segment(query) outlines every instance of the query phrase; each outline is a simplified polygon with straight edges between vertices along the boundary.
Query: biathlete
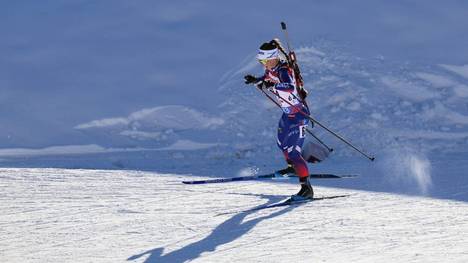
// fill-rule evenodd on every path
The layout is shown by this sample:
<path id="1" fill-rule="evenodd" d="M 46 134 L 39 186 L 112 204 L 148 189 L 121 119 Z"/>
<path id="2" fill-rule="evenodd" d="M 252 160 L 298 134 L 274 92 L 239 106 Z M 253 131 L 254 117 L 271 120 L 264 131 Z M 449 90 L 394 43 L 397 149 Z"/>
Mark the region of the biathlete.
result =
<path id="1" fill-rule="evenodd" d="M 256 77 L 252 75 L 245 75 L 245 84 L 254 84 L 261 89 L 269 89 L 277 98 L 278 103 L 281 107 L 283 111 L 278 127 L 277 140 L 278 146 L 283 153 L 290 170 L 293 170 L 298 177 L 301 187 L 298 193 L 290 197 L 294 200 L 312 199 L 314 195 L 313 189 L 310 182 L 307 164 L 301 153 L 305 138 L 306 133 L 306 129 L 309 123 L 309 110 L 306 104 L 300 97 L 293 69 L 289 66 L 287 62 L 282 60 L 277 42 L 271 41 L 261 45 L 256 57 L 265 69 L 264 75 L 260 77 Z"/>

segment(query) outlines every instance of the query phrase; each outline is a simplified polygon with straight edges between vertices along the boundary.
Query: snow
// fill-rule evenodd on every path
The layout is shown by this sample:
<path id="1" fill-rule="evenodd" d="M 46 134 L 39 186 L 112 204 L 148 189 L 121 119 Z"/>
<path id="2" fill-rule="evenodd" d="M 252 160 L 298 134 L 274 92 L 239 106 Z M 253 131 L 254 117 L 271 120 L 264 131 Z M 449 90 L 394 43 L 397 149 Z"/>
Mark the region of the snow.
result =
<path id="1" fill-rule="evenodd" d="M 424 155 L 411 152 L 400 151 L 396 151 L 389 153 L 384 158 L 383 163 L 379 164 L 382 168 L 387 170 L 388 174 L 392 177 L 387 177 L 395 183 L 402 185 L 415 185 L 421 195 L 427 195 L 430 191 L 433 185 L 431 171 L 432 169 L 430 160 Z"/>
<path id="2" fill-rule="evenodd" d="M 59 155 L 78 154 L 101 153 L 107 152 L 112 150 L 109 150 L 97 145 L 70 145 L 66 146 L 59 146 L 49 147 L 41 149 L 26 149 L 22 148 L 12 149 L 0 149 L 0 157 L 17 156 L 29 156 L 52 155 Z"/>
<path id="3" fill-rule="evenodd" d="M 190 108 L 178 105 L 171 105 L 139 110 L 132 113 L 126 118 L 121 117 L 96 120 L 86 123 L 80 124 L 75 127 L 77 129 L 104 128 L 118 126 L 131 127 L 135 129 L 143 128 L 164 129 L 173 129 L 177 130 L 186 129 L 212 129 L 223 124 L 223 119 L 210 117 L 206 116 L 202 113 Z"/>
<path id="4" fill-rule="evenodd" d="M 23 157 L 55 156 L 81 155 L 98 154 L 106 154 L 124 152 L 122 153 L 156 151 L 190 151 L 201 150 L 219 146 L 223 146 L 223 144 L 213 143 L 204 143 L 188 140 L 179 140 L 169 146 L 165 147 L 148 149 L 144 148 L 106 148 L 96 145 L 73 145 L 49 147 L 38 149 L 17 148 L 13 149 L 0 149 L 0 157 L 16 157 L 14 158 Z"/>
<path id="5" fill-rule="evenodd" d="M 433 86 L 439 88 L 445 88 L 457 85 L 457 82 L 447 77 L 435 74 L 428 73 L 424 72 L 416 72 L 415 75 L 431 84 Z"/>
<path id="6" fill-rule="evenodd" d="M 414 139 L 443 139 L 448 140 L 459 139 L 463 139 L 468 138 L 468 132 L 461 133 L 457 133 L 444 131 L 438 131 L 418 130 L 400 130 L 396 131 L 391 132 L 397 136 Z"/>
<path id="7" fill-rule="evenodd" d="M 187 107 L 215 116 L 219 105 L 224 102 L 223 92 L 217 92 L 225 83 L 217 83 L 228 72 L 238 72 L 238 77 L 256 66 L 253 56 L 260 43 L 273 37 L 284 38 L 279 26 L 280 20 L 287 21 L 291 45 L 300 55 L 299 60 L 317 63 L 321 67 L 346 51 L 386 76 L 401 73 L 406 69 L 415 72 L 425 72 L 462 81 L 467 79 L 442 67 L 445 65 L 463 70 L 468 60 L 466 27 L 467 3 L 455 0 L 425 2 L 424 6 L 402 0 L 382 2 L 368 0 L 337 2 L 304 2 L 292 12 L 284 12 L 284 6 L 262 2 L 238 2 L 228 3 L 210 0 L 205 2 L 144 1 L 139 3 L 117 0 L 110 6 L 105 3 L 90 4 L 84 1 L 38 2 L 22 5 L 15 2 L 2 2 L 0 32 L 4 41 L 0 44 L 0 54 L 4 58 L 0 63 L 0 98 L 3 108 L 0 148 L 41 148 L 55 145 L 80 144 L 111 144 L 114 148 L 128 145 L 132 138 L 114 139 L 110 142 L 94 134 L 84 133 L 73 128 L 81 124 L 98 124 L 90 122 L 121 117 L 125 119 L 133 112 L 162 106 L 175 105 Z M 365 68 L 358 68 L 362 76 L 379 77 Z M 242 86 L 242 78 L 229 79 L 230 85 Z M 305 70 L 307 83 L 312 83 L 313 73 Z M 353 65 L 355 61 L 345 61 L 335 65 L 336 70 L 347 63 Z M 420 62 L 424 67 L 415 68 L 406 62 Z M 334 71 L 336 77 L 342 77 L 351 72 Z M 327 42 L 334 48 L 323 48 L 322 44 Z M 318 74 L 317 77 L 327 77 L 331 74 Z M 386 68 L 377 68 L 378 64 L 385 64 Z M 243 7 L 247 4 L 252 7 L 247 10 Z M 31 130 L 35 130 L 35 136 L 30 135 Z"/>
<path id="8" fill-rule="evenodd" d="M 168 150 L 175 151 L 180 150 L 178 151 L 189 150 L 198 150 L 205 149 L 217 146 L 219 146 L 219 144 L 209 143 L 200 143 L 188 140 L 178 140 L 178 141 L 171 145 L 170 146 L 158 149 L 159 150 Z"/>
<path id="9" fill-rule="evenodd" d="M 382 81 L 388 88 L 394 91 L 404 99 L 408 99 L 417 102 L 421 102 L 429 99 L 433 99 L 438 97 L 438 93 L 432 92 L 428 89 L 424 87 L 413 85 L 410 83 L 389 77 L 383 77 Z"/>
<path id="10" fill-rule="evenodd" d="M 463 98 L 467 98 L 468 96 L 468 86 L 464 85 L 457 85 L 454 89 L 455 94 L 459 97 Z"/>
<path id="11" fill-rule="evenodd" d="M 298 188 L 295 183 L 266 181 L 196 186 L 187 186 L 179 182 L 189 175 L 128 171 L 45 169 L 0 169 L 1 213 L 0 259 L 4 262 L 193 262 L 369 262 L 395 261 L 408 262 L 464 262 L 468 260 L 466 232 L 468 228 L 468 204 L 463 202 L 325 187 L 316 187 L 317 196 L 351 195 L 344 198 L 317 201 L 301 205 L 246 212 L 238 212 L 283 200 Z"/>
<path id="12" fill-rule="evenodd" d="M 104 2 L 70 1 L 31 2 L 26 5 L 12 1 L 0 3 L 0 56 L 0 168 L 0 262 L 305 262 L 467 262 L 468 142 L 468 98 L 467 3 L 455 0 L 427 1 L 422 5 L 405 1 L 318 1 L 303 3 L 292 12 L 284 12 L 284 6 L 261 2 L 129 1 L 115 0 L 111 6 Z M 335 150 L 326 161 L 308 166 L 313 173 L 360 174 L 353 180 L 317 180 L 313 182 L 318 197 L 351 194 L 346 198 L 319 201 L 303 205 L 242 213 L 250 208 L 279 201 L 298 190 L 295 179 L 198 186 L 182 185 L 181 180 L 269 173 L 286 165 L 276 145 L 276 128 L 281 112 L 256 89 L 243 83 L 244 74 L 261 74 L 262 68 L 255 59 L 256 48 L 263 42 L 279 36 L 285 43 L 276 14 L 280 14 L 288 24 L 290 42 L 297 55 L 309 95 L 308 99 L 313 117 L 376 159 L 372 163 L 319 127 L 310 130 Z"/>
<path id="13" fill-rule="evenodd" d="M 451 110 L 439 102 L 435 102 L 435 106 L 431 109 L 424 112 L 425 117 L 429 118 L 434 120 L 445 119 L 451 123 L 458 124 L 468 124 L 468 115 L 465 115 Z"/>
<path id="14" fill-rule="evenodd" d="M 460 65 L 462 66 L 454 65 L 442 65 L 440 66 L 459 75 L 465 78 L 466 79 L 468 79 L 468 65 Z"/>

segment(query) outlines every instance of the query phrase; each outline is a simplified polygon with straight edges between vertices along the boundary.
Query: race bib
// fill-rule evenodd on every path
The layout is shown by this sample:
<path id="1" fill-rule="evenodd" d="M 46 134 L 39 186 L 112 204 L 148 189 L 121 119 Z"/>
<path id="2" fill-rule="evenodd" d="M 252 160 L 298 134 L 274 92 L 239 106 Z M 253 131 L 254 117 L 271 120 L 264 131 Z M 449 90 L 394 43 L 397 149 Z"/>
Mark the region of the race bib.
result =
<path id="1" fill-rule="evenodd" d="M 303 125 L 299 126 L 299 138 L 305 138 L 306 134 L 307 125 Z"/>

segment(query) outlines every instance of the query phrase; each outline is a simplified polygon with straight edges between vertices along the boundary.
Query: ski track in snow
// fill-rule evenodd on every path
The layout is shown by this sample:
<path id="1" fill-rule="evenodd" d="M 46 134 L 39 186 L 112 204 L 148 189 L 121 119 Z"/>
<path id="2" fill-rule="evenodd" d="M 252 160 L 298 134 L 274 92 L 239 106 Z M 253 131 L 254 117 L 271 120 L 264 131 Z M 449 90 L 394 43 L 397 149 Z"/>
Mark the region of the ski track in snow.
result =
<path id="1" fill-rule="evenodd" d="M 323 187 L 315 187 L 316 197 L 351 194 L 351 197 L 317 201 L 301 205 L 216 216 L 222 212 L 242 210 L 280 201 L 297 191 L 297 185 L 270 181 L 190 186 L 179 183 L 190 176 L 131 171 L 42 169 L 0 169 L 0 262 L 270 262 L 468 262 L 468 204 L 464 202 Z"/>

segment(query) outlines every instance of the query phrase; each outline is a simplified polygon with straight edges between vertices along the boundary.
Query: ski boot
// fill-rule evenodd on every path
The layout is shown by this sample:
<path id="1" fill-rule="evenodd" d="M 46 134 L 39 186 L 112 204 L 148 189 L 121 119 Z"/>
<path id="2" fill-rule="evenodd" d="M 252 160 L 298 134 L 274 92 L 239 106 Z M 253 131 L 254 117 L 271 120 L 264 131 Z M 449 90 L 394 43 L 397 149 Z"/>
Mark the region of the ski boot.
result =
<path id="1" fill-rule="evenodd" d="M 314 195 L 313 189 L 310 183 L 309 176 L 305 177 L 303 177 L 299 178 L 301 186 L 301 188 L 297 194 L 291 196 L 291 200 L 294 201 L 300 201 L 313 199 Z"/>

